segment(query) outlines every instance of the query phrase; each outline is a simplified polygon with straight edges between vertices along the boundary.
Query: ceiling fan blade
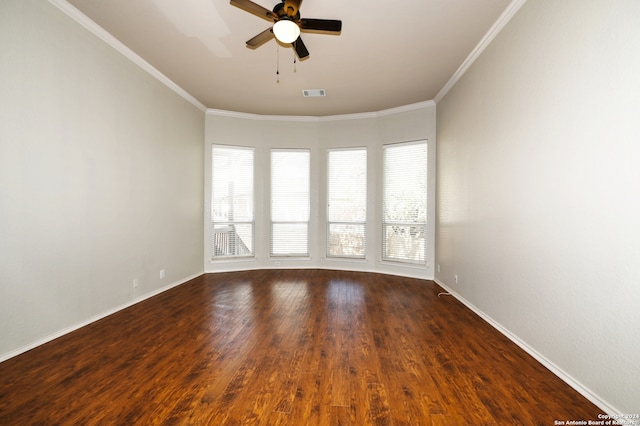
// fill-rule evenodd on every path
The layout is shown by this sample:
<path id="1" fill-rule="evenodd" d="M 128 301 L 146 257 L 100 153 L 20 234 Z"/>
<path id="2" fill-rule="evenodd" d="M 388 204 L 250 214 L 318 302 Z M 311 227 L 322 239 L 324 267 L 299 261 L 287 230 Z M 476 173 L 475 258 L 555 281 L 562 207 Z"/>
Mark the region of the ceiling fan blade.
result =
<path id="1" fill-rule="evenodd" d="M 302 30 L 320 31 L 327 32 L 340 32 L 342 27 L 342 22 L 339 20 L 317 19 L 304 19 L 304 18 L 299 21 L 299 25 Z"/>
<path id="2" fill-rule="evenodd" d="M 246 46 L 254 49 L 260 46 L 275 37 L 273 33 L 272 28 L 268 28 L 262 32 L 252 38 L 246 42 Z"/>
<path id="3" fill-rule="evenodd" d="M 277 15 L 271 11 L 249 0 L 230 0 L 230 4 L 266 20 L 273 22 L 277 21 L 279 19 Z"/>
<path id="4" fill-rule="evenodd" d="M 298 38 L 292 45 L 296 53 L 296 54 L 300 60 L 306 59 L 309 55 L 309 53 L 306 47 L 301 38 L 302 37 L 298 37 Z"/>

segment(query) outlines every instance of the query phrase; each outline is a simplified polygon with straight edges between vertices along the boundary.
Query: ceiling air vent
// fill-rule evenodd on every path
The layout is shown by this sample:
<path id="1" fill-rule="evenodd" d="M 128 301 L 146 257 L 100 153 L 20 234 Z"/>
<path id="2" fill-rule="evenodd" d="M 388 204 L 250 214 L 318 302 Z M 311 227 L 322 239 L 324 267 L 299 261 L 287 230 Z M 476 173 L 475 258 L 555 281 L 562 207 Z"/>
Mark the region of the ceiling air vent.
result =
<path id="1" fill-rule="evenodd" d="M 305 97 L 324 97 L 326 93 L 324 89 L 311 89 L 309 90 L 302 90 L 304 98 Z"/>

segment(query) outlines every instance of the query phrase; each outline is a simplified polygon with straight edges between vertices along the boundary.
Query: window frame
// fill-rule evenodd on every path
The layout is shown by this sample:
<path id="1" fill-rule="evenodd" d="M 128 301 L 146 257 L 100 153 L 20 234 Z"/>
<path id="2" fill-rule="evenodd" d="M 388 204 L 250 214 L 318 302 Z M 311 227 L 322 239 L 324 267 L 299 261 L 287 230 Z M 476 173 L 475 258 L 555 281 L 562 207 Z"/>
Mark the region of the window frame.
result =
<path id="1" fill-rule="evenodd" d="M 407 142 L 391 143 L 382 145 L 382 182 L 380 194 L 381 194 L 381 234 L 380 245 L 381 261 L 409 266 L 427 266 L 428 262 L 427 258 L 428 250 L 427 238 L 428 236 L 428 211 L 429 189 L 429 173 L 428 169 L 429 147 L 427 139 L 422 139 Z M 425 189 L 424 198 L 424 221 L 385 220 L 385 216 L 387 199 L 387 172 L 386 167 L 387 153 L 387 149 L 416 145 L 424 145 L 425 149 L 425 155 L 424 164 L 425 168 L 424 185 Z M 422 244 L 421 256 L 422 260 L 405 259 L 397 257 L 392 257 L 387 255 L 388 242 L 387 241 L 387 229 L 390 225 L 399 228 L 408 228 L 410 234 L 418 228 L 422 228 L 422 241 L 417 244 Z"/>
<path id="2" fill-rule="evenodd" d="M 210 239 L 211 255 L 210 257 L 212 261 L 237 259 L 254 259 L 256 255 L 256 225 L 255 227 L 256 217 L 255 211 L 256 203 L 255 181 L 256 169 L 256 148 L 249 146 L 243 146 L 220 144 L 211 144 L 211 188 L 210 215 L 211 221 Z M 252 153 L 251 188 L 251 220 L 236 220 L 216 221 L 214 211 L 214 205 L 215 193 L 214 195 L 215 164 L 214 153 L 216 148 L 243 151 L 248 151 Z M 246 226 L 250 224 L 251 230 L 251 249 L 247 247 L 242 239 L 240 240 L 249 252 L 244 254 L 227 254 L 215 255 L 218 251 L 215 246 L 216 232 L 216 225 L 223 225 L 227 223 L 230 228 L 235 228 L 236 225 Z M 234 243 L 230 244 L 236 251 L 238 246 L 234 238 Z M 229 238 L 233 238 L 230 234 Z"/>
<path id="3" fill-rule="evenodd" d="M 355 147 L 333 148 L 327 148 L 326 183 L 326 226 L 325 235 L 326 247 L 325 254 L 327 258 L 338 259 L 366 260 L 367 256 L 367 218 L 368 196 L 368 150 L 366 146 L 359 146 Z M 332 152 L 346 152 L 349 151 L 364 151 L 364 170 L 365 174 L 364 191 L 364 221 L 332 221 L 330 217 L 331 189 L 331 168 L 330 158 Z M 330 242 L 331 236 L 331 225 L 354 225 L 363 227 L 363 242 L 362 255 L 338 254 L 334 254 L 330 253 L 331 246 Z"/>
<path id="4" fill-rule="evenodd" d="M 270 229 L 269 244 L 269 258 L 310 258 L 311 224 L 311 158 L 311 149 L 307 148 L 271 148 L 269 151 L 269 162 L 270 166 L 269 177 L 270 181 L 269 212 Z M 280 152 L 294 152 L 307 154 L 307 175 L 308 184 L 306 191 L 307 203 L 306 210 L 307 216 L 305 221 L 295 220 L 291 221 L 281 220 L 274 220 L 274 172 L 273 168 L 274 164 L 274 153 Z M 274 239 L 275 233 L 274 229 L 279 225 L 306 225 L 306 252 L 290 252 L 288 253 L 274 252 Z"/>

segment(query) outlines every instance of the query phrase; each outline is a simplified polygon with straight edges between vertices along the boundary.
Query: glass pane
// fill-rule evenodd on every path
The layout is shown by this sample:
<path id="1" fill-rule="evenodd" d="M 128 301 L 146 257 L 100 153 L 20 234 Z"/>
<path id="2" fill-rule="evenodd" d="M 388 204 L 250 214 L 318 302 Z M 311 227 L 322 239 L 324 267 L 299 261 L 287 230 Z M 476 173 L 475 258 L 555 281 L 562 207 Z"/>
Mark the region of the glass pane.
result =
<path id="1" fill-rule="evenodd" d="M 328 222 L 366 222 L 367 182 L 366 149 L 356 150 L 337 150 L 329 151 L 328 156 Z"/>
<path id="2" fill-rule="evenodd" d="M 385 147 L 384 156 L 383 217 L 384 221 L 415 222 L 426 222 L 427 194 L 427 146 L 425 142 L 415 144 L 406 144 Z"/>
<path id="3" fill-rule="evenodd" d="M 297 151 L 272 151 L 271 186 L 271 220 L 277 222 L 298 221 L 303 222 L 309 220 L 310 212 L 310 181 L 309 166 L 310 152 L 306 150 Z"/>
<path id="4" fill-rule="evenodd" d="M 407 261 L 413 263 L 425 263 L 425 253 L 426 247 L 425 242 L 426 226 L 422 225 L 392 225 L 388 224 L 383 226 L 383 257 L 387 260 L 392 260 Z"/>
<path id="5" fill-rule="evenodd" d="M 216 223 L 213 228 L 212 235 L 212 253 L 214 257 L 233 256 L 253 256 L 254 252 L 253 247 L 253 224 L 244 224 Z"/>
<path id="6" fill-rule="evenodd" d="M 308 223 L 274 223 L 272 226 L 272 238 L 271 255 L 296 256 L 308 256 Z"/>
<path id="7" fill-rule="evenodd" d="M 213 146 L 212 169 L 212 217 L 214 222 L 253 221 L 253 172 L 254 154 L 253 149 Z"/>
<path id="8" fill-rule="evenodd" d="M 328 247 L 328 255 L 332 256 L 361 257 L 365 256 L 365 224 L 329 224 Z"/>

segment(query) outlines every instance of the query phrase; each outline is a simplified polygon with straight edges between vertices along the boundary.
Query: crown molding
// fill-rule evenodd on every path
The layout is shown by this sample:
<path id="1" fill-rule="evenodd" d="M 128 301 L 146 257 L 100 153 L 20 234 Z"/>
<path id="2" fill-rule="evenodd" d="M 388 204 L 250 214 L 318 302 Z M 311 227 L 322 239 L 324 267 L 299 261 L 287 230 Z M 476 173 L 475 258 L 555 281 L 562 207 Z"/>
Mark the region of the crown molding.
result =
<path id="1" fill-rule="evenodd" d="M 206 110 L 206 115 L 235 118 L 265 121 L 280 121 L 315 122 L 326 122 L 346 120 L 369 119 L 374 118 L 412 111 L 428 107 L 435 107 L 436 103 L 432 100 L 426 101 L 374 112 L 346 114 L 341 115 L 321 116 L 295 116 L 273 115 L 263 115 L 215 109 L 210 108 Z"/>
<path id="2" fill-rule="evenodd" d="M 205 113 L 206 107 L 195 98 L 167 77 L 104 29 L 65 0 L 49 0 L 49 2 L 97 37 L 109 45 L 162 83 L 196 107 Z"/>
<path id="3" fill-rule="evenodd" d="M 307 122 L 317 122 L 319 117 L 311 116 L 292 116 L 270 115 L 265 115 L 241 112 L 207 108 L 206 111 L 206 115 L 253 120 L 264 121 L 290 121 Z"/>
<path id="4" fill-rule="evenodd" d="M 399 113 L 408 112 L 428 107 L 435 107 L 436 105 L 435 100 L 431 100 L 422 102 L 410 104 L 398 107 L 388 109 L 377 112 L 377 116 L 383 116 L 397 114 Z"/>
<path id="5" fill-rule="evenodd" d="M 364 112 L 362 113 L 356 113 L 336 115 L 326 116 L 321 116 L 317 117 L 318 121 L 321 122 L 343 121 L 347 120 L 370 119 L 378 117 L 378 112 Z"/>
<path id="6" fill-rule="evenodd" d="M 513 0 L 507 7 L 471 53 L 460 66 L 438 93 L 434 99 L 436 104 L 440 101 L 466 72 L 468 69 L 506 25 L 527 0 Z"/>

